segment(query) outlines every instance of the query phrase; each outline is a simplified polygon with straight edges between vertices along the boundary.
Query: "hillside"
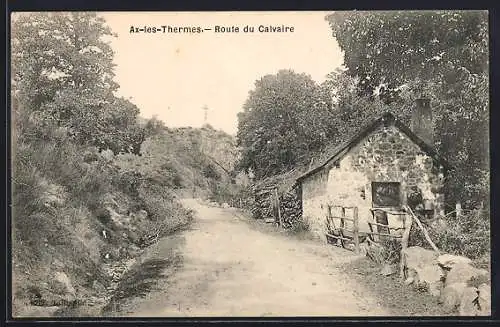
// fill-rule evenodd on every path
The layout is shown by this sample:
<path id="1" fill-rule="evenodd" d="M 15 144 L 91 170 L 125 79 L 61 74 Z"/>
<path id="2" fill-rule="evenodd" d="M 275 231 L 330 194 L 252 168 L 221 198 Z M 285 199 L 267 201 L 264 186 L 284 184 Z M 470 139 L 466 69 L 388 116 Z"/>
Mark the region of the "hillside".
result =
<path id="1" fill-rule="evenodd" d="M 95 148 L 76 145 L 69 140 L 63 128 L 45 132 L 50 137 L 28 139 L 22 131 L 15 144 L 13 202 L 13 314 L 23 315 L 40 309 L 44 312 L 59 312 L 70 307 L 91 307 L 96 310 L 112 296 L 114 289 L 125 270 L 133 264 L 136 256 L 159 239 L 187 226 L 192 219 L 191 214 L 178 203 L 177 197 L 193 195 L 223 202 L 228 200 L 232 191 L 237 188 L 228 174 L 234 165 L 237 155 L 233 138 L 225 133 L 207 128 L 202 129 L 184 128 L 172 129 L 162 128 L 156 134 L 144 139 L 139 156 L 131 153 L 114 155 L 112 151 L 99 151 Z M 36 130 L 36 123 L 28 120 L 24 129 L 31 125 Z"/>
<path id="2" fill-rule="evenodd" d="M 222 131 L 215 130 L 209 127 L 198 128 L 185 127 L 181 128 L 164 128 L 154 136 L 144 141 L 141 148 L 140 166 L 170 187 L 176 190 L 180 194 L 199 197 L 210 198 L 219 202 L 227 202 L 231 193 L 236 191 L 238 184 L 244 183 L 245 179 L 239 178 L 236 182 L 233 170 L 239 155 L 235 139 L 231 136 Z M 122 164 L 126 167 L 125 160 L 131 155 L 123 155 Z"/>

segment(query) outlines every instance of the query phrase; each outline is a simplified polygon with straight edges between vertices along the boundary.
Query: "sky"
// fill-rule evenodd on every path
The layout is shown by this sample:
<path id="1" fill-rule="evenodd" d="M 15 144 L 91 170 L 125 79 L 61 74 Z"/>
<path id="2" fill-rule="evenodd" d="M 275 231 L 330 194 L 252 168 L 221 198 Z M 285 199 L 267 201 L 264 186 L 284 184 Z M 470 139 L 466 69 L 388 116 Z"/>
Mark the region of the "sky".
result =
<path id="1" fill-rule="evenodd" d="M 117 37 L 111 40 L 114 56 L 116 80 L 120 86 L 117 94 L 128 98 L 140 108 L 142 117 L 149 118 L 155 116 L 170 127 L 192 126 L 199 127 L 204 123 L 203 107 L 208 106 L 207 122 L 215 128 L 220 129 L 235 136 L 237 129 L 237 113 L 241 111 L 249 91 L 253 89 L 255 81 L 268 74 L 275 74 L 281 69 L 292 69 L 298 73 L 307 73 L 318 83 L 323 82 L 327 74 L 343 64 L 343 55 L 332 35 L 328 22 L 324 18 L 328 12 L 181 12 L 108 12 L 101 14 Z M 198 33 L 130 33 L 131 27 L 162 26 L 181 27 L 197 26 L 213 29 Z M 262 33 L 258 31 L 258 26 L 287 26 L 295 28 L 293 32 L 281 33 Z M 215 33 L 215 25 L 228 28 L 236 25 L 240 33 Z M 246 25 L 255 27 L 255 33 L 244 33 L 243 29 Z"/>

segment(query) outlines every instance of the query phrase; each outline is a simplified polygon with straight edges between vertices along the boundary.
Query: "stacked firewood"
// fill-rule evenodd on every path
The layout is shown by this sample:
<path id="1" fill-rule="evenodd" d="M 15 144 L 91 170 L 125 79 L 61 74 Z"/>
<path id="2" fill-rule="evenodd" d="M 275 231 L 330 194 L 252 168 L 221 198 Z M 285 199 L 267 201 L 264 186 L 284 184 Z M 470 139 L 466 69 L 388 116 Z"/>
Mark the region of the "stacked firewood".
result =
<path id="1" fill-rule="evenodd" d="M 297 193 L 296 189 L 293 189 L 283 194 L 280 198 L 280 212 L 282 217 L 283 225 L 286 228 L 292 227 L 301 217 L 301 203 Z"/>
<path id="2" fill-rule="evenodd" d="M 254 186 L 253 190 L 254 198 L 255 199 L 252 208 L 252 213 L 255 219 L 263 219 L 268 218 L 275 217 L 275 200 L 276 202 L 275 194 L 275 187 L 272 185 L 265 185 L 263 186 Z"/>

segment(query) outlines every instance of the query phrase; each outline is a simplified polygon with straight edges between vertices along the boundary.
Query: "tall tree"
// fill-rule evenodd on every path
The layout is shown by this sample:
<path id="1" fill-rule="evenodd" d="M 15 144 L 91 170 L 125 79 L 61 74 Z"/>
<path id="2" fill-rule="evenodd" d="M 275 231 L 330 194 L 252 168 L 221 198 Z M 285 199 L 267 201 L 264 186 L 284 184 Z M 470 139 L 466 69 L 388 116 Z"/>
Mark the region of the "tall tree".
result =
<path id="1" fill-rule="evenodd" d="M 329 22 L 335 37 L 344 53 L 344 64 L 348 69 L 346 73 L 359 79 L 357 86 L 358 93 L 374 99 L 376 91 L 384 102 L 397 104 L 405 108 L 416 97 L 426 96 L 432 99 L 436 130 L 435 137 L 437 149 L 450 160 L 455 169 L 451 172 L 448 185 L 448 199 L 461 201 L 470 207 L 488 199 L 489 186 L 486 178 L 489 168 L 488 141 L 489 113 L 488 92 L 488 19 L 486 11 L 396 11 L 390 12 L 374 11 L 370 12 L 336 12 L 326 17 Z"/>
<path id="2" fill-rule="evenodd" d="M 333 35 L 344 52 L 344 62 L 349 74 L 360 78 L 359 88 L 369 95 L 383 83 L 385 92 L 392 91 L 403 84 L 418 79 L 425 81 L 435 79 L 452 78 L 452 72 L 464 69 L 473 74 L 481 74 L 488 70 L 488 23 L 486 11 L 374 11 L 367 12 L 343 11 L 334 13 L 326 17 L 333 31 Z"/>
<path id="3" fill-rule="evenodd" d="M 290 70 L 282 70 L 274 75 L 267 75 L 255 82 L 255 89 L 251 91 L 247 100 L 244 105 L 244 111 L 238 115 L 238 145 L 242 147 L 241 168 L 253 170 L 257 178 L 275 174 L 292 167 L 304 160 L 310 151 L 319 148 L 332 133 L 332 128 L 328 122 L 331 106 L 328 96 L 308 75 L 296 73 Z"/>
<path id="4" fill-rule="evenodd" d="M 143 132 L 136 125 L 136 118 L 139 110 L 127 100 L 115 97 L 114 92 L 119 87 L 113 80 L 114 76 L 113 51 L 105 39 L 113 36 L 111 30 L 105 25 L 105 21 L 94 12 L 75 13 L 18 13 L 13 16 L 12 31 L 12 50 L 11 54 L 12 84 L 25 108 L 47 122 L 55 126 L 67 127 L 76 141 L 97 146 L 102 149 L 109 148 L 115 152 L 124 151 L 132 151 L 144 137 Z"/>

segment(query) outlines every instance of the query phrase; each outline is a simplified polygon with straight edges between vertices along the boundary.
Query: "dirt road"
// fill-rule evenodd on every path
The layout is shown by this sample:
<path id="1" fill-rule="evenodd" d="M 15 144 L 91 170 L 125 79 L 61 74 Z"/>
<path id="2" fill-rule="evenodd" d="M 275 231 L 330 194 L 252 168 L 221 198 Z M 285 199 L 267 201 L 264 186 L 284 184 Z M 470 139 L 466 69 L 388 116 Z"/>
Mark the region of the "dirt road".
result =
<path id="1" fill-rule="evenodd" d="M 185 200 L 185 205 L 197 211 L 197 218 L 192 229 L 184 233 L 185 242 L 182 248 L 183 264 L 179 270 L 167 279 L 158 282 L 157 289 L 151 292 L 144 298 L 134 298 L 122 308 L 126 315 L 138 317 L 221 316 L 245 317 L 264 316 L 363 316 L 390 315 L 369 293 L 338 268 L 356 257 L 350 251 L 309 241 L 302 241 L 262 232 L 252 229 L 234 209 L 226 209 L 207 206 L 195 200 Z"/>

